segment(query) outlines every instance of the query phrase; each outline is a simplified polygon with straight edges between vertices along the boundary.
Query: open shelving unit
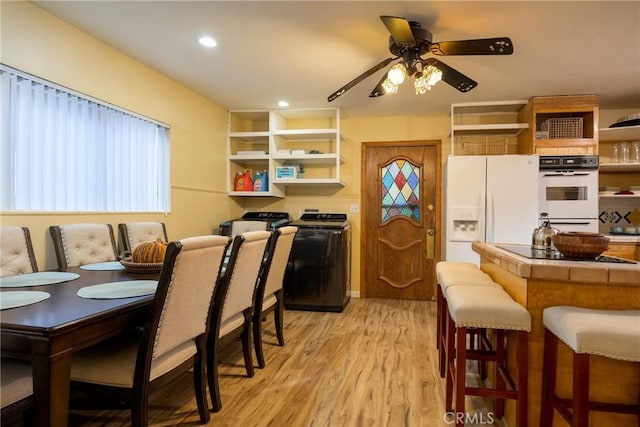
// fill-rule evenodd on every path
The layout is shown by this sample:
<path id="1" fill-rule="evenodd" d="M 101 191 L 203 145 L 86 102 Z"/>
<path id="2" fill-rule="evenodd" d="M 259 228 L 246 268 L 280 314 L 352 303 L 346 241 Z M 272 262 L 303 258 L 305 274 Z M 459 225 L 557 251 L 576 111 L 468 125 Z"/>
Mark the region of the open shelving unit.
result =
<path id="1" fill-rule="evenodd" d="M 340 110 L 335 108 L 320 108 L 316 109 L 284 110 L 238 110 L 229 112 L 228 129 L 228 184 L 229 194 L 233 196 L 258 197 L 262 196 L 285 197 L 286 186 L 300 185 L 345 186 L 340 179 L 340 167 L 344 160 L 341 154 L 340 147 L 342 140 L 340 130 Z M 257 170 L 267 170 L 269 178 L 268 190 L 259 192 L 245 191 L 233 191 L 236 172 L 250 170 L 254 175 Z M 293 166 L 304 171 L 303 175 L 292 179 L 277 178 L 276 169 L 288 166 Z"/>
<path id="2" fill-rule="evenodd" d="M 528 100 L 517 100 L 513 101 L 478 102 L 468 103 L 457 103 L 451 105 L 451 155 L 490 154 L 515 154 L 517 150 L 517 137 L 530 126 L 522 116 L 522 110 L 528 104 Z"/>

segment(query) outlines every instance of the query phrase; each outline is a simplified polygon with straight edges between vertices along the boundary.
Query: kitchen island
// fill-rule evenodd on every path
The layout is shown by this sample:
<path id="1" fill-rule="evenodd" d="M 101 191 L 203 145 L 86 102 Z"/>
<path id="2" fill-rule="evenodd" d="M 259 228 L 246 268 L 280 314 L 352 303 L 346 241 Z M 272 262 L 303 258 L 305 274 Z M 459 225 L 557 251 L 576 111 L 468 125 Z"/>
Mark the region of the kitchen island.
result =
<path id="1" fill-rule="evenodd" d="M 508 292 L 514 300 L 526 307 L 532 316 L 532 327 L 529 338 L 529 426 L 539 426 L 544 332 L 542 321 L 542 312 L 545 307 L 560 305 L 569 305 L 600 309 L 640 309 L 640 263 L 631 264 L 578 261 L 530 259 L 502 248 L 497 244 L 474 242 L 471 247 L 481 256 L 480 267 Z M 601 357 L 592 357 L 591 368 L 590 395 L 593 400 L 613 401 L 638 404 L 640 400 L 640 365 Z M 561 343 L 558 355 L 558 394 L 567 398 L 571 391 L 571 351 Z M 590 412 L 591 426 L 638 426 L 636 416 Z M 506 419 L 509 426 L 515 426 L 515 407 L 512 401 L 507 401 Z M 567 425 L 556 412 L 554 416 L 554 427 Z M 511 358 L 508 362 L 509 369 L 515 366 L 515 361 Z M 512 358 L 515 351 L 509 351 Z"/>

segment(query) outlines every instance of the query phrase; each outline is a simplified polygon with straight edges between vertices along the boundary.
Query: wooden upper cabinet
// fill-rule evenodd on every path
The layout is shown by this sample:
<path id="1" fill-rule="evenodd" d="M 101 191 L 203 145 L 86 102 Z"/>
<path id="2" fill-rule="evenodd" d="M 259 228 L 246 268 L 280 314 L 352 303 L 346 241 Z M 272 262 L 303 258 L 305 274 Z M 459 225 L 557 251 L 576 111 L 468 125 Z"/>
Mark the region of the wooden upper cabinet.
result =
<path id="1" fill-rule="evenodd" d="M 529 127 L 518 137 L 519 153 L 546 155 L 577 155 L 598 154 L 598 121 L 599 105 L 597 95 L 571 95 L 566 96 L 534 97 L 530 99 L 528 104 L 521 112 L 523 121 L 528 121 Z"/>

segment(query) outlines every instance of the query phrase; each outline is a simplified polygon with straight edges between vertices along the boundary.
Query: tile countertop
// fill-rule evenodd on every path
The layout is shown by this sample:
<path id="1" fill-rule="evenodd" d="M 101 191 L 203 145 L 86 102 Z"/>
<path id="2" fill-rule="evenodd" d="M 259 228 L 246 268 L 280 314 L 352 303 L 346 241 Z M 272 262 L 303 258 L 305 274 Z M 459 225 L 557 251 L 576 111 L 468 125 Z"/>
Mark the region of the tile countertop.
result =
<path id="1" fill-rule="evenodd" d="M 483 259 L 481 260 L 494 263 L 514 274 L 525 279 L 534 279 L 591 283 L 613 283 L 640 286 L 640 263 L 630 264 L 607 263 L 603 262 L 551 260 L 530 259 L 501 248 L 496 244 L 477 242 L 473 242 L 472 247 Z"/>

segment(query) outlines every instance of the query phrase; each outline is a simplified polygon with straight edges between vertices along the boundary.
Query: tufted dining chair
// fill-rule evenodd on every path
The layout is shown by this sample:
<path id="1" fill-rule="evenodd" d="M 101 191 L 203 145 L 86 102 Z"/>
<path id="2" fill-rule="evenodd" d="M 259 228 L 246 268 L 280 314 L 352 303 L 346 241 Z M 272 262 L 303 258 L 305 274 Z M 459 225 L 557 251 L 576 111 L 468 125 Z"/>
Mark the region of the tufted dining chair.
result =
<path id="1" fill-rule="evenodd" d="M 200 420 L 203 424 L 209 422 L 210 414 L 207 402 L 205 365 L 208 333 L 211 322 L 214 297 L 218 288 L 224 280 L 221 276 L 222 261 L 230 241 L 226 236 L 197 236 L 169 243 L 151 311 L 141 335 L 132 331 L 76 353 L 72 356 L 71 369 L 72 388 L 78 391 L 120 393 L 132 403 L 131 424 L 136 427 L 148 425 L 148 398 L 150 390 L 168 384 L 192 368 L 195 394 Z"/>
<path id="2" fill-rule="evenodd" d="M 0 229 L 0 277 L 25 273 L 37 272 L 38 270 L 31 241 L 29 229 L 25 227 L 13 226 L 2 226 Z"/>
<path id="3" fill-rule="evenodd" d="M 0 397 L 1 411 L 0 418 L 3 425 L 24 424 L 30 424 L 27 420 L 32 418 L 29 411 L 33 406 L 33 389 L 32 368 L 29 362 L 20 360 L 7 358 L 3 357 L 0 362 L 0 380 L 1 384 Z"/>
<path id="4" fill-rule="evenodd" d="M 231 229 L 230 234 L 232 238 L 244 233 L 252 231 L 263 231 L 267 230 L 268 223 L 264 221 L 245 221 L 239 220 L 231 222 Z"/>
<path id="5" fill-rule="evenodd" d="M 297 227 L 285 226 L 275 230 L 267 252 L 269 258 L 265 261 L 264 266 L 256 292 L 253 325 L 254 346 L 259 368 L 264 368 L 265 364 L 262 342 L 262 321 L 269 313 L 273 312 L 277 338 L 280 346 L 284 346 L 283 319 L 284 312 L 283 289 L 283 281 Z"/>
<path id="6" fill-rule="evenodd" d="M 155 242 L 158 238 L 168 243 L 168 239 L 165 224 L 160 222 L 132 222 L 128 223 L 119 223 L 118 228 L 121 242 L 123 246 L 121 252 L 124 254 L 130 254 L 139 243 L 146 242 Z"/>
<path id="7" fill-rule="evenodd" d="M 118 259 L 117 249 L 111 224 L 70 224 L 49 227 L 50 233 L 52 237 L 59 269 L 64 270 L 70 267 L 93 263 L 115 261 Z"/>
<path id="8" fill-rule="evenodd" d="M 218 412 L 222 407 L 218 381 L 218 370 L 217 355 L 222 342 L 240 336 L 241 340 L 246 371 L 249 377 L 253 377 L 254 373 L 251 345 L 251 324 L 254 307 L 254 297 L 268 242 L 273 233 L 266 231 L 250 231 L 234 237 L 230 258 L 225 275 L 228 281 L 228 289 L 224 298 L 217 299 L 215 305 L 216 315 L 219 321 L 211 330 L 209 339 L 207 368 L 210 393 L 214 411 Z"/>

